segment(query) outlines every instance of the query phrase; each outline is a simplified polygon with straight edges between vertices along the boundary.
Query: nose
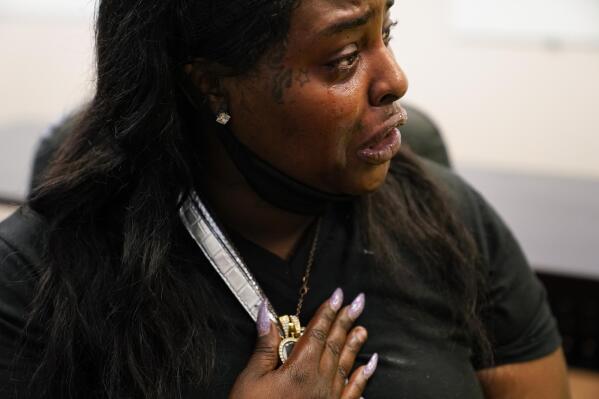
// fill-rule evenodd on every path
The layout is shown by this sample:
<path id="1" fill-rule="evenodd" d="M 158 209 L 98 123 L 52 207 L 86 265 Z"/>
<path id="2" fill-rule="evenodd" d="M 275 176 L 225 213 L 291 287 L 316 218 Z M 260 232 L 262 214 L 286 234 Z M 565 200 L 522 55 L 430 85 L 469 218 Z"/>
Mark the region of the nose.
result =
<path id="1" fill-rule="evenodd" d="M 407 91 L 408 85 L 407 79 L 404 73 L 401 69 L 396 61 L 392 51 L 386 47 L 382 47 L 376 50 L 376 53 L 372 60 L 372 74 L 371 83 L 369 89 L 369 101 L 372 106 L 383 106 L 391 104 L 404 96 Z"/>

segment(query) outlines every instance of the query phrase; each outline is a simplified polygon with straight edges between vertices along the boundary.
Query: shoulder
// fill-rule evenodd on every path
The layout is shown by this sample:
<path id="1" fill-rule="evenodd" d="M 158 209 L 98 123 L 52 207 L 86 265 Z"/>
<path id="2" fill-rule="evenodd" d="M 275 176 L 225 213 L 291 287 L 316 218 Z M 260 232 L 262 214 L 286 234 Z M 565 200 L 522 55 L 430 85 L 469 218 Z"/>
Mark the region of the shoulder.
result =
<path id="1" fill-rule="evenodd" d="M 42 249 L 45 233 L 45 224 L 41 216 L 29 208 L 24 206 L 0 223 L 0 300 L 5 310 L 10 310 L 23 309 L 29 304 L 38 274 L 42 256 Z"/>
<path id="2" fill-rule="evenodd" d="M 484 262 L 489 266 L 503 253 L 513 253 L 514 247 L 518 245 L 511 231 L 494 207 L 471 185 L 454 171 L 437 163 L 421 158 L 421 164 L 428 176 L 441 191 L 450 204 L 450 208 L 469 231 L 476 243 L 479 252 Z"/>
<path id="3" fill-rule="evenodd" d="M 461 212 L 471 210 L 470 207 L 476 203 L 473 193 L 475 192 L 474 188 L 454 171 L 445 166 L 421 157 L 418 157 L 419 161 L 426 174 L 447 196 L 453 205 L 463 208 L 457 210 Z"/>
<path id="4" fill-rule="evenodd" d="M 10 216 L 0 223 L 0 242 L 2 242 L 4 250 L 9 246 L 13 251 L 18 253 L 20 257 L 32 264 L 39 264 L 41 260 L 41 256 L 44 241 L 47 231 L 47 226 L 42 216 L 27 206 L 22 206 Z"/>
<path id="5" fill-rule="evenodd" d="M 511 229 L 495 209 L 477 190 L 461 177 L 450 169 L 426 160 L 421 160 L 424 169 L 429 177 L 433 182 L 443 193 L 455 215 L 468 231 L 475 242 L 480 258 L 484 273 L 493 281 L 503 277 L 511 276 L 515 278 L 533 274 L 522 249 Z"/>

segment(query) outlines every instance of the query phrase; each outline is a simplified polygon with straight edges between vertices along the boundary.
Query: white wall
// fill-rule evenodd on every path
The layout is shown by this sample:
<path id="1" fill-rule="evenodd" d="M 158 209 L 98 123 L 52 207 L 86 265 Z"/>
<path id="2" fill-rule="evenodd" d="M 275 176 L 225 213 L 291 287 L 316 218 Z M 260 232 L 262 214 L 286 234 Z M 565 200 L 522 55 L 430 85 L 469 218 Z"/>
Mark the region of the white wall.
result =
<path id="1" fill-rule="evenodd" d="M 0 123 L 30 121 L 52 121 L 81 101 L 89 91 L 92 85 L 92 55 L 91 32 L 86 20 L 50 20 L 4 21 L 0 22 L 0 52 L 3 61 L 0 67 L 0 83 L 1 91 Z"/>
<path id="2" fill-rule="evenodd" d="M 24 18 L 7 18 L 0 15 L 0 198 L 23 198 L 27 190 L 32 156 L 37 142 L 46 131 L 49 125 L 55 122 L 87 98 L 93 85 L 92 36 L 90 25 L 86 17 Z"/>
<path id="3" fill-rule="evenodd" d="M 0 125 L 23 121 L 36 122 L 52 121 L 81 101 L 90 92 L 92 75 L 92 41 L 93 35 L 92 22 L 95 0 L 2 0 L 0 7 L 0 84 Z"/>
<path id="4" fill-rule="evenodd" d="M 444 0 L 401 0 L 396 2 L 394 13 L 399 22 L 393 45 L 397 58 L 410 79 L 410 88 L 406 100 L 419 105 L 433 116 L 444 131 L 453 157 L 458 165 L 463 164 L 550 174 L 599 177 L 599 50 L 595 47 L 570 45 L 563 48 L 548 47 L 532 42 L 467 40 L 458 36 L 451 25 L 452 2 Z"/>
<path id="5" fill-rule="evenodd" d="M 599 50 L 585 47 L 547 48 L 538 44 L 494 41 L 465 41 L 456 35 L 451 26 L 451 0 L 399 0 L 393 9 L 399 24 L 393 44 L 397 58 L 408 74 L 411 84 L 406 100 L 422 107 L 436 120 L 445 133 L 453 158 L 458 165 L 471 165 L 551 174 L 599 177 L 599 130 L 596 116 L 599 112 Z M 0 196 L 22 196 L 25 191 L 33 145 L 48 125 L 88 97 L 93 78 L 91 29 L 89 18 L 94 0 L 61 0 L 53 16 L 44 16 L 43 8 L 35 6 L 46 2 L 35 0 L 8 0 L 0 9 Z M 88 7 L 71 11 L 69 4 Z"/>

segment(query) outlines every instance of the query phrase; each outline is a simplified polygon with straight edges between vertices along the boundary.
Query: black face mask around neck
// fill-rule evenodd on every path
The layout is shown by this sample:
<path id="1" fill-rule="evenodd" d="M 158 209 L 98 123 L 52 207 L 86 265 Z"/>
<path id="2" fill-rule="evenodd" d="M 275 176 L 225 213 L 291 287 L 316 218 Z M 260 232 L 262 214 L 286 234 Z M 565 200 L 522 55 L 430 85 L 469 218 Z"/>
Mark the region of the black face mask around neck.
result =
<path id="1" fill-rule="evenodd" d="M 287 175 L 262 159 L 237 139 L 231 130 L 226 126 L 218 125 L 217 134 L 228 154 L 242 175 L 255 192 L 264 200 L 278 208 L 294 213 L 305 215 L 321 215 L 331 204 L 352 200 L 355 196 L 328 193 L 309 186 Z"/>

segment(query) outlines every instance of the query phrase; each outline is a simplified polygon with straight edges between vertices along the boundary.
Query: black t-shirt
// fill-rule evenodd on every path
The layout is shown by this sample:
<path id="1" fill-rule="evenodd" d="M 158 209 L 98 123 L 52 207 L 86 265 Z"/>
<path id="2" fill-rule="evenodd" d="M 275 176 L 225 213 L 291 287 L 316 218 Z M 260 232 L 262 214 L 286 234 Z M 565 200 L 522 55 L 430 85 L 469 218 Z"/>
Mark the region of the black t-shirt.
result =
<path id="1" fill-rule="evenodd" d="M 392 311 L 371 283 L 372 253 L 360 243 L 356 224 L 349 213 L 339 208 L 330 210 L 323 219 L 318 247 L 310 279 L 310 289 L 303 306 L 301 317 L 304 324 L 312 317 L 318 306 L 330 296 L 336 287 L 342 287 L 347 303 L 360 292 L 366 293 L 366 308 L 357 323 L 369 329 L 369 338 L 358 357 L 357 364 L 364 364 L 373 352 L 380 355 L 379 365 L 364 394 L 367 399 L 398 398 L 438 399 L 443 398 L 478 399 L 484 397 L 476 377 L 478 366 L 473 360 L 477 356 L 465 334 L 457 330 L 445 297 L 422 279 L 413 279 L 409 295 L 399 296 Z M 546 301 L 544 290 L 530 269 L 519 246 L 501 219 L 477 192 L 448 170 L 426 162 L 425 166 L 438 182 L 447 187 L 465 223 L 473 235 L 481 253 L 490 291 L 490 303 L 484 322 L 492 338 L 495 365 L 499 365 L 536 359 L 555 351 L 560 344 L 560 338 Z M 28 305 L 34 294 L 35 273 L 32 266 L 40 262 L 40 239 L 44 226 L 39 216 L 24 206 L 0 225 L 0 392 L 4 398 L 16 398 L 20 387 L 10 381 L 12 367 L 25 368 L 24 359 L 35 359 L 35 353 L 26 354 L 16 366 L 13 361 Z M 255 325 L 240 306 L 188 236 L 182 233 L 179 240 L 187 261 L 193 265 L 192 273 L 210 282 L 219 304 L 230 323 L 215 333 L 217 343 L 214 379 L 208 390 L 187 386 L 185 398 L 225 398 L 236 377 L 244 367 L 253 349 L 256 336 Z M 301 278 L 304 272 L 310 244 L 310 239 L 302 241 L 289 261 L 285 261 L 250 241 L 231 232 L 232 240 L 279 314 L 295 314 Z M 43 328 L 32 326 L 32 331 L 43 333 Z"/>

